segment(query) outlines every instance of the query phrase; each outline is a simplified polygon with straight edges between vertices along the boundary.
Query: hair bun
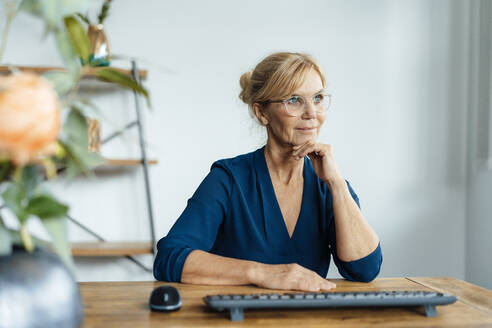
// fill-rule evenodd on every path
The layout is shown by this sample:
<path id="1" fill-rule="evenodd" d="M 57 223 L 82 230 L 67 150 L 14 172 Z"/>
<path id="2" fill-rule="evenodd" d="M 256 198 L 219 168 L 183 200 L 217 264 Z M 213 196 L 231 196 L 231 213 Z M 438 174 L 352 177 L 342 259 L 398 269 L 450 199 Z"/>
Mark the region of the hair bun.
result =
<path id="1" fill-rule="evenodd" d="M 241 75 L 240 80 L 241 91 L 239 97 L 244 103 L 249 104 L 250 104 L 251 98 L 251 84 L 252 70 Z"/>

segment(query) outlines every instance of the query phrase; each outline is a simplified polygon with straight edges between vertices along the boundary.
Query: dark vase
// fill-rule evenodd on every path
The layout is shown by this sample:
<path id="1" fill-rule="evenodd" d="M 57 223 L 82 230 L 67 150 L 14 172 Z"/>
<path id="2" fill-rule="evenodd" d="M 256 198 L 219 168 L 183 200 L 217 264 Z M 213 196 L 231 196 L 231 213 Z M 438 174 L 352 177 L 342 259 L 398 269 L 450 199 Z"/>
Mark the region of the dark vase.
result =
<path id="1" fill-rule="evenodd" d="M 12 254 L 7 256 L 0 256 L 0 327 L 14 328 L 19 327 L 81 327 L 83 319 L 83 308 L 78 286 L 70 272 L 57 255 L 38 247 L 31 253 L 27 253 L 21 246 L 14 246 Z"/>

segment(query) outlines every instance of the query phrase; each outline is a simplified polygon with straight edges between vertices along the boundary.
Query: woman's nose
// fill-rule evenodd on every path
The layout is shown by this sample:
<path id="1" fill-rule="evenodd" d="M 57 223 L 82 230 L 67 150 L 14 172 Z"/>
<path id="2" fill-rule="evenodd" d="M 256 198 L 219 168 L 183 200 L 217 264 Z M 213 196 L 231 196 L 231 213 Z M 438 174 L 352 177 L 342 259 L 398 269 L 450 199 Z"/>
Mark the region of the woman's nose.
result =
<path id="1" fill-rule="evenodd" d="M 304 112 L 304 116 L 311 118 L 316 116 L 316 111 L 313 105 L 310 101 L 308 101 L 305 103 Z"/>

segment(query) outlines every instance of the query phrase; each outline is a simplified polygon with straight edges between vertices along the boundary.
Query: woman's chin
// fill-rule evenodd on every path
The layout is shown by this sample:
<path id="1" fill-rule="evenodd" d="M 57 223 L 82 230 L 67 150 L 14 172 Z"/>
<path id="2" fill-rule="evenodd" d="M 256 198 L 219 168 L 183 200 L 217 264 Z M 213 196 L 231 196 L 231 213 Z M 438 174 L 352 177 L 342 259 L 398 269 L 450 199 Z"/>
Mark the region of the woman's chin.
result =
<path id="1" fill-rule="evenodd" d="M 294 142 L 294 145 L 301 145 L 306 143 L 310 141 L 316 141 L 318 136 L 316 135 L 318 134 L 314 134 L 310 135 L 305 135 L 297 137 Z"/>

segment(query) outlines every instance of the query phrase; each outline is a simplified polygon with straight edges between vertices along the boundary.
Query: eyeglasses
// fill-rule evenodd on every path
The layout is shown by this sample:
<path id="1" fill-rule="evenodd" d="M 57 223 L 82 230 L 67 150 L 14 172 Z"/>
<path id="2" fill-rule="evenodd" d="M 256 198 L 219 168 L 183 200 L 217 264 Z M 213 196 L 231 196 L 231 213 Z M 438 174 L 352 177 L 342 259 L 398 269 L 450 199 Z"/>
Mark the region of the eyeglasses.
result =
<path id="1" fill-rule="evenodd" d="M 317 94 L 308 100 L 304 96 L 294 95 L 287 99 L 281 100 L 269 100 L 261 103 L 265 105 L 272 103 L 283 103 L 286 111 L 288 115 L 293 116 L 299 116 L 303 114 L 306 108 L 307 101 L 310 101 L 314 109 L 317 113 L 321 114 L 326 112 L 330 106 L 331 102 L 331 95 L 322 93 L 321 94 Z"/>

